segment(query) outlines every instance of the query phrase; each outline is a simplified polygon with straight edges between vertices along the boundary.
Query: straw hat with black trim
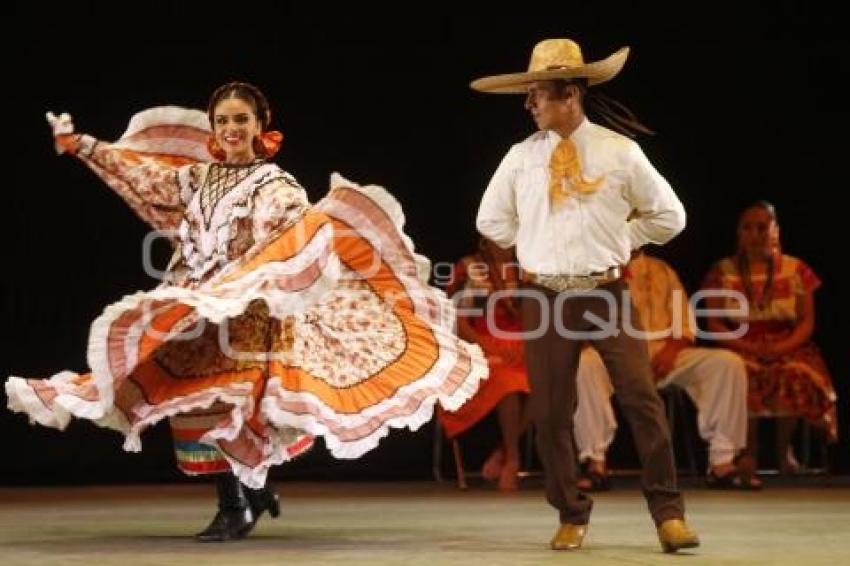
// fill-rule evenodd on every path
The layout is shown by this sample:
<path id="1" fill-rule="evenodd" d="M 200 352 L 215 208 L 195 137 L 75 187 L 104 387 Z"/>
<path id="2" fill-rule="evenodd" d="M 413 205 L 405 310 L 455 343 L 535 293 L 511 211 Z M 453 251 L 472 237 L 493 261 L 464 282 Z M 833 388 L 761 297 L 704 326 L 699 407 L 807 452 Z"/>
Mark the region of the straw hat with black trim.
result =
<path id="1" fill-rule="evenodd" d="M 472 81 L 470 85 L 474 90 L 490 93 L 525 94 L 530 83 L 547 80 L 585 78 L 589 85 L 596 85 L 612 79 L 618 74 L 624 65 L 629 53 L 629 47 L 623 47 L 605 59 L 585 64 L 579 45 L 571 39 L 544 39 L 534 47 L 527 72 L 504 74 L 485 77 Z"/>

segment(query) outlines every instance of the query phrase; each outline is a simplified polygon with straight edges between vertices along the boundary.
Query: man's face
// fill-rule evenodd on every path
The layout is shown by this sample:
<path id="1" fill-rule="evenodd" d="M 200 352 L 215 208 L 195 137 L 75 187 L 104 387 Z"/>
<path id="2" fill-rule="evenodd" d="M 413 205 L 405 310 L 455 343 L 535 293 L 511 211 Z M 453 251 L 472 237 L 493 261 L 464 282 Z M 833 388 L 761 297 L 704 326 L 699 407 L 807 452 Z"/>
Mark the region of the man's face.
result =
<path id="1" fill-rule="evenodd" d="M 572 111 L 571 107 L 575 93 L 575 86 L 568 86 L 564 92 L 559 95 L 553 81 L 538 81 L 530 84 L 524 107 L 531 113 L 533 119 L 540 130 L 559 130 L 569 125 Z"/>

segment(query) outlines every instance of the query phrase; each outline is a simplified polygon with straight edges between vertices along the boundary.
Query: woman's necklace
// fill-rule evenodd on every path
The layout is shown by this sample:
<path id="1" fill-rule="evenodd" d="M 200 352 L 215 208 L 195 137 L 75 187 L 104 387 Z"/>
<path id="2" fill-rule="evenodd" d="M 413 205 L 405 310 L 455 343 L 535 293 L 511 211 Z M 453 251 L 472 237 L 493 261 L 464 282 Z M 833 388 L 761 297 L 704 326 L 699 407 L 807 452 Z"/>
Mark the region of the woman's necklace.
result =
<path id="1" fill-rule="evenodd" d="M 771 301 L 772 296 L 774 273 L 774 259 L 772 255 L 767 258 L 766 263 L 766 273 L 764 282 L 760 293 L 756 301 L 749 258 L 746 254 L 739 255 L 739 271 L 740 271 L 745 293 L 751 308 L 758 312 L 764 312 L 768 307 Z"/>
<path id="2" fill-rule="evenodd" d="M 241 166 L 234 166 L 217 163 L 210 164 L 210 169 L 200 195 L 200 205 L 204 220 L 208 228 L 214 211 L 219 201 L 235 187 L 243 181 L 259 167 L 264 162 L 260 160 Z"/>

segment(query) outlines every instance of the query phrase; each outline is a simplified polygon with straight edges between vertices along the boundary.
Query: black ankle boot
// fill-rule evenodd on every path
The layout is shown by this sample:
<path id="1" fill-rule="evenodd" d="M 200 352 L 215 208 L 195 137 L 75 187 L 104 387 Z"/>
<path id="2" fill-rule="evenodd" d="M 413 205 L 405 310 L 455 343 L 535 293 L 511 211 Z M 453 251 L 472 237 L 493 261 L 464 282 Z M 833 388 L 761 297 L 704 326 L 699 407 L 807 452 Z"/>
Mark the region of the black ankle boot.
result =
<path id="1" fill-rule="evenodd" d="M 253 489 L 243 485 L 243 490 L 247 498 L 253 517 L 252 528 L 264 512 L 268 511 L 271 517 L 275 518 L 280 515 L 280 510 L 279 497 L 267 483 L 264 487 L 257 489 Z"/>
<path id="2" fill-rule="evenodd" d="M 255 522 L 253 513 L 239 481 L 233 474 L 226 473 L 216 475 L 216 486 L 218 498 L 218 511 L 213 520 L 205 530 L 195 535 L 196 540 L 200 542 L 219 542 L 244 538 Z"/>

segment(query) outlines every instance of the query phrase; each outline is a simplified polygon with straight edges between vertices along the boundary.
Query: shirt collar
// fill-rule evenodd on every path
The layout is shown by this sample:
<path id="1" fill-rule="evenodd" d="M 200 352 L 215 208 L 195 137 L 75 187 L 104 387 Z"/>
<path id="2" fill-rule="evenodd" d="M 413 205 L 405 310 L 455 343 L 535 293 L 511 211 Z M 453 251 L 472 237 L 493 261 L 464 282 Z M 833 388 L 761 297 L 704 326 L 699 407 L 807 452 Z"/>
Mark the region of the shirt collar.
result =
<path id="1" fill-rule="evenodd" d="M 581 146 L 590 134 L 591 129 L 591 123 L 586 116 L 585 116 L 575 130 L 570 134 L 569 139 L 577 146 Z M 556 145 L 563 139 L 558 133 L 553 130 L 547 130 L 546 135 L 553 143 L 553 145 Z"/>

